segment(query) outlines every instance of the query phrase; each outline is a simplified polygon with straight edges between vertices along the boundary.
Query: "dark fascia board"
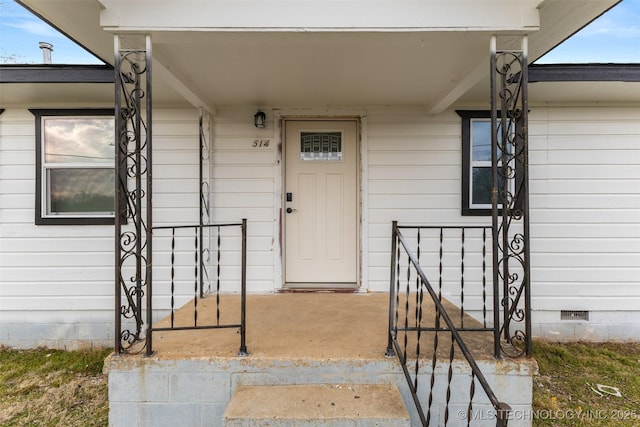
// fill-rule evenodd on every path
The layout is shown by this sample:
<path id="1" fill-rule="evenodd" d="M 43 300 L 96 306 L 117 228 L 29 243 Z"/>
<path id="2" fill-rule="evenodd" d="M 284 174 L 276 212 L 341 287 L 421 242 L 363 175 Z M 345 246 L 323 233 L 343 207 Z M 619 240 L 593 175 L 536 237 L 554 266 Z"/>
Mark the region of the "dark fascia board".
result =
<path id="1" fill-rule="evenodd" d="M 114 68 L 109 65 L 69 65 L 47 64 L 22 65 L 17 64 L 5 64 L 0 66 L 0 83 L 114 83 L 115 79 Z M 632 82 L 640 82 L 640 64 L 533 64 L 528 67 L 528 83 L 543 82 L 605 82 L 609 81 Z"/>
<path id="2" fill-rule="evenodd" d="M 533 64 L 528 67 L 528 79 L 529 83 L 542 82 L 640 82 L 640 64 L 623 64 L 607 63 L 605 64 Z"/>
<path id="3" fill-rule="evenodd" d="M 113 84 L 115 80 L 114 71 L 113 67 L 109 65 L 80 65 L 36 64 L 32 65 L 12 64 L 0 65 L 0 83 L 109 83 Z"/>

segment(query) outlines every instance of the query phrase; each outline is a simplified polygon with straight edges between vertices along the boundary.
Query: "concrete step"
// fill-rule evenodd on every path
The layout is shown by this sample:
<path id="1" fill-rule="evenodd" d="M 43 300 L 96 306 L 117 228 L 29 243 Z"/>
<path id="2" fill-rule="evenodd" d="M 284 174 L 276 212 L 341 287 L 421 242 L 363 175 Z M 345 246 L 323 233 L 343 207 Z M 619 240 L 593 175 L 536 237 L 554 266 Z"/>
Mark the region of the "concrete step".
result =
<path id="1" fill-rule="evenodd" d="M 338 385 L 320 384 L 296 385 L 238 386 L 223 415 L 224 427 L 256 427 L 260 426 L 283 427 L 347 426 L 352 427 L 410 427 L 409 415 L 396 385 L 361 384 L 342 384 Z"/>

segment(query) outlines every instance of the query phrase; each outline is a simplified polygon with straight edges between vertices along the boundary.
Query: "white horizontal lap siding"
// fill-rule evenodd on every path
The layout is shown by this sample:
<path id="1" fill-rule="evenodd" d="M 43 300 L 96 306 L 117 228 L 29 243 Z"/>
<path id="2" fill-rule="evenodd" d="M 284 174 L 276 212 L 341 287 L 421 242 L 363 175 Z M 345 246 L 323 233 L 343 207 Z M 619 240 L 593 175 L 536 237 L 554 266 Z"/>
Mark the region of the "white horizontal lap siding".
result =
<path id="1" fill-rule="evenodd" d="M 369 289 L 375 291 L 387 291 L 389 286 L 389 273 L 391 224 L 393 220 L 406 225 L 490 225 L 490 217 L 462 217 L 461 212 L 461 171 L 462 147 L 460 118 L 453 110 L 429 117 L 421 109 L 393 110 L 370 110 L 368 117 L 367 140 L 368 207 L 367 214 L 368 240 Z M 455 253 L 460 250 L 459 236 L 447 238 L 447 243 Z M 422 249 L 436 256 L 438 242 L 433 240 Z M 449 256 L 458 268 L 460 263 L 457 253 Z M 460 282 L 458 277 L 450 279 Z"/>
<path id="2" fill-rule="evenodd" d="M 0 342 L 14 346 L 32 346 L 39 345 L 76 347 L 79 342 L 109 343 L 111 332 L 105 326 L 113 317 L 113 226 L 38 226 L 34 225 L 35 211 L 35 118 L 28 110 L 7 108 L 0 118 Z"/>
<path id="3" fill-rule="evenodd" d="M 275 136 L 276 132 L 268 121 L 265 129 L 256 129 L 253 123 L 254 109 L 234 108 L 220 108 L 213 119 L 211 143 L 212 150 L 211 163 L 211 198 L 213 222 L 234 223 L 240 222 L 243 218 L 247 220 L 247 292 L 269 292 L 274 290 L 274 266 L 276 258 L 274 252 L 277 239 L 275 235 L 274 221 L 276 174 L 276 159 L 279 155 L 278 140 Z M 239 265 L 234 265 L 227 275 L 230 290 L 239 290 Z M 225 247 L 232 251 L 239 250 L 239 239 Z M 223 246 L 223 257 L 227 254 Z M 268 118 L 272 118 L 269 111 Z"/>
<path id="4" fill-rule="evenodd" d="M 193 225 L 199 223 L 199 115 L 196 109 L 155 109 L 154 113 L 153 134 L 153 226 L 180 225 Z"/>
<path id="5" fill-rule="evenodd" d="M 530 117 L 530 164 L 531 228 L 533 311 L 583 310 L 598 312 L 636 310 L 640 307 L 640 106 L 625 107 L 555 108 L 533 108 Z"/>
<path id="6" fill-rule="evenodd" d="M 0 171 L 4 171 L 0 177 L 0 273 L 0 309 L 9 311 L 42 306 L 35 300 L 42 299 L 44 307 L 49 302 L 49 309 L 72 309 L 83 303 L 83 289 L 89 287 L 94 295 L 96 287 L 104 289 L 101 296 L 106 297 L 113 284 L 113 226 L 34 226 L 35 208 L 35 118 L 27 109 L 7 109 L 0 117 Z M 58 294 L 56 287 L 62 284 L 70 291 L 65 299 L 49 298 Z M 110 303 L 103 298 L 99 298 L 104 308 L 111 309 Z M 26 301 L 19 296 L 28 297 Z"/>
<path id="7" fill-rule="evenodd" d="M 114 227 L 109 225 L 76 226 L 72 225 L 46 225 L 38 226 L 34 225 L 35 183 L 35 128 L 34 117 L 27 109 L 7 109 L 0 117 L 0 320 L 2 324 L 0 339 L 7 344 L 21 346 L 44 345 L 73 347 L 84 341 L 111 345 L 113 333 L 114 303 Z M 170 110 L 156 109 L 154 113 L 153 133 L 154 195 L 154 225 L 180 222 L 193 223 L 198 221 L 198 113 L 194 110 Z"/>
<path id="8" fill-rule="evenodd" d="M 156 109 L 154 113 L 153 143 L 153 227 L 195 225 L 199 224 L 199 112 L 194 109 Z M 196 236 L 196 228 L 176 229 L 173 252 L 174 286 L 176 308 L 187 302 L 194 295 L 196 264 L 195 255 L 197 250 L 195 245 L 199 241 Z M 172 249 L 171 230 L 155 230 L 153 234 L 153 276 L 154 310 L 164 310 L 171 307 L 171 267 Z"/>
<path id="9" fill-rule="evenodd" d="M 154 190 L 153 201 L 153 216 L 154 226 L 179 226 L 199 224 L 199 166 L 199 115 L 197 109 L 155 111 L 153 163 Z M 271 216 L 271 198 L 272 189 L 253 185 L 244 185 L 244 193 L 233 185 L 223 171 L 251 170 L 255 165 L 250 158 L 233 158 L 218 155 L 218 115 L 211 118 L 211 134 L 208 139 L 210 160 L 204 163 L 204 180 L 210 175 L 210 223 L 240 223 L 241 219 L 248 216 L 247 212 L 256 211 L 268 205 Z M 173 254 L 173 282 L 176 308 L 191 300 L 196 294 L 196 276 L 198 270 L 196 257 L 196 244 L 200 244 L 194 228 L 176 229 Z M 171 305 L 172 231 L 165 229 L 154 231 L 153 279 L 154 285 L 154 308 L 161 310 L 169 309 Z M 238 292 L 240 288 L 241 236 L 240 227 L 226 228 L 221 229 L 221 258 L 220 287 L 223 292 Z M 271 242 L 271 234 L 264 235 L 264 227 L 257 226 L 259 222 L 250 226 L 248 279 L 264 280 L 264 263 L 263 258 L 250 256 L 256 247 L 266 246 L 265 241 Z M 212 229 L 208 234 L 205 228 L 204 245 L 209 248 L 209 282 L 205 282 L 205 289 L 217 289 L 217 229 Z M 252 125 L 252 113 L 248 113 L 244 119 Z M 263 264 L 253 267 L 256 259 Z M 270 221 L 269 234 L 273 227 Z"/>
<path id="10" fill-rule="evenodd" d="M 199 171 L 199 112 L 195 109 L 169 109 L 160 108 L 154 109 L 152 158 L 153 166 L 153 227 L 199 225 L 199 188 L 200 184 Z M 197 239 L 195 228 L 176 229 L 174 253 L 174 291 L 177 308 L 188 301 L 194 296 L 196 264 L 195 256 Z M 171 230 L 155 230 L 153 234 L 153 274 L 154 310 L 162 310 L 170 308 L 171 294 Z"/>

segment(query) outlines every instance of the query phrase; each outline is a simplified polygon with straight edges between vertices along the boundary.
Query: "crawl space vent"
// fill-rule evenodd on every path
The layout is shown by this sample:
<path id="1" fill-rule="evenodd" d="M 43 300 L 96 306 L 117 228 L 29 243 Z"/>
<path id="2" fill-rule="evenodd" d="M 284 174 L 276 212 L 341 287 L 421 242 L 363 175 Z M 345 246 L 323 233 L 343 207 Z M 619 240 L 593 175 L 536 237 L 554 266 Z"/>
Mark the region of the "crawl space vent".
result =
<path id="1" fill-rule="evenodd" d="M 561 320 L 573 320 L 588 321 L 589 319 L 589 311 L 571 310 L 562 310 L 561 313 Z"/>

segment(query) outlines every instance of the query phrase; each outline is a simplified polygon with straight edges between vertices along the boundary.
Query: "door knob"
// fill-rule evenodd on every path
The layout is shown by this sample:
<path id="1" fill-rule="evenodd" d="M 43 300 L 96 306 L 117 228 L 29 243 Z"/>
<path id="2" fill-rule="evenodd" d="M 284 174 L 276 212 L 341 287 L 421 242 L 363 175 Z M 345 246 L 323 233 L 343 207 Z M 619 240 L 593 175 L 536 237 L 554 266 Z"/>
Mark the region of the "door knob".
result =
<path id="1" fill-rule="evenodd" d="M 287 213 L 291 213 L 295 211 L 297 211 L 297 209 L 294 209 L 290 207 L 289 206 L 286 210 Z"/>

